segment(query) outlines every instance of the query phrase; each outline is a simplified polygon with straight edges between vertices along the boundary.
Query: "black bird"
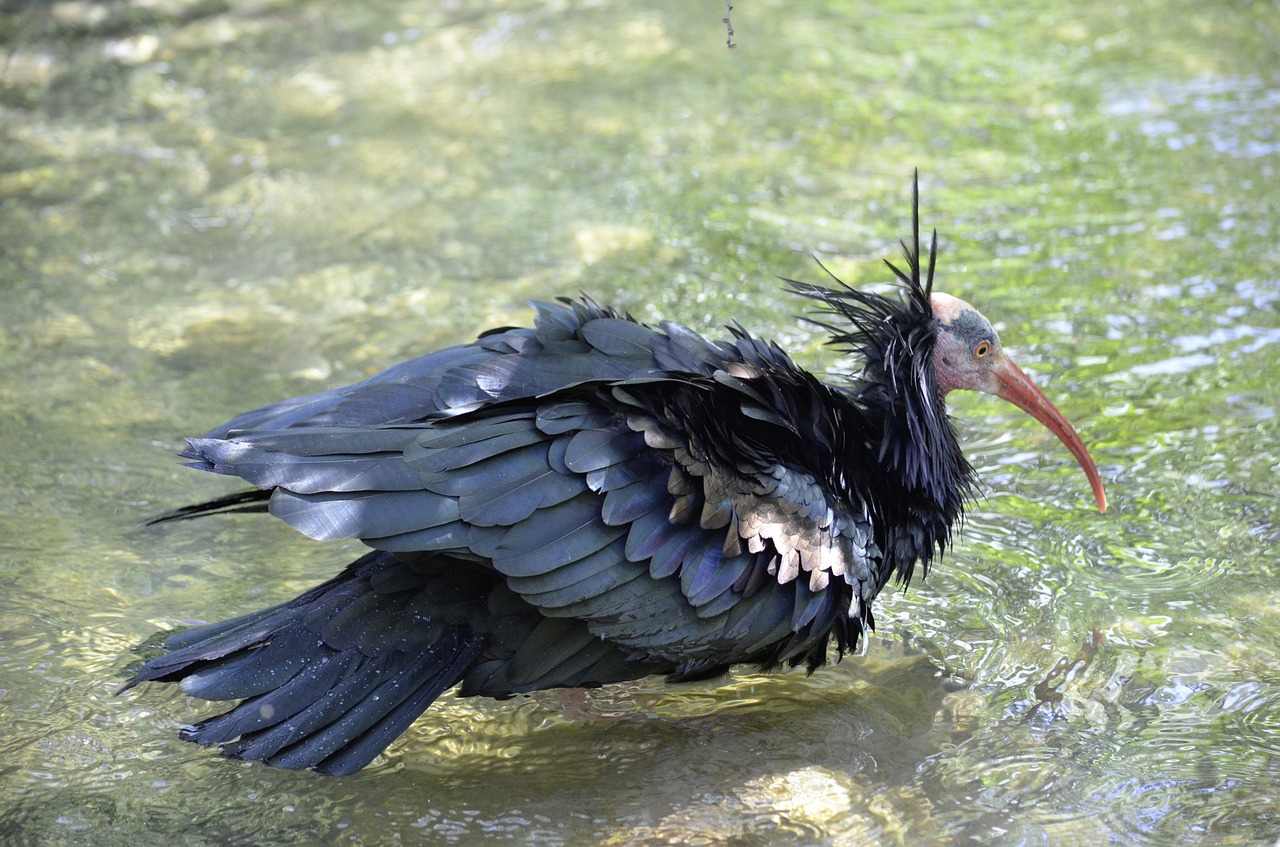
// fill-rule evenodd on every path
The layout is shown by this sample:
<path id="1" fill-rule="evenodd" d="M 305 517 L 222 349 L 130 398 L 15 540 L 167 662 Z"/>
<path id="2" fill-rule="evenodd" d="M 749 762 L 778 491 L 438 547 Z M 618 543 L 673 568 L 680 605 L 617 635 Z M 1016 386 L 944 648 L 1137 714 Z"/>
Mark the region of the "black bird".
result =
<path id="1" fill-rule="evenodd" d="M 674 322 L 649 327 L 588 299 L 538 304 L 534 328 L 505 328 L 405 363 L 358 384 L 281 402 L 239 416 L 190 443 L 183 455 L 196 468 L 241 477 L 256 490 L 179 510 L 158 520 L 240 511 L 268 511 L 315 540 L 358 538 L 373 549 L 337 576 L 282 605 L 178 634 L 128 682 L 179 682 L 192 697 L 241 702 L 182 734 L 232 757 L 344 775 L 363 768 L 447 689 L 499 698 L 552 687 L 589 687 L 661 673 L 676 681 L 715 677 L 737 663 L 815 669 L 826 662 L 831 639 L 842 656 L 873 626 L 872 601 L 893 575 L 903 582 L 945 548 L 975 480 L 946 413 L 945 396 L 957 388 L 1002 396 L 1042 422 L 1064 442 L 1087 473 L 1100 511 L 1106 500 L 1096 467 L 1075 430 L 1005 353 L 991 324 L 969 304 L 933 290 L 936 230 L 922 280 L 917 188 L 905 272 L 887 262 L 901 285 L 901 297 L 787 281 L 792 290 L 822 306 L 832 343 L 861 357 L 864 370 L 848 385 L 831 385 L 798 368 L 780 348 L 733 326 L 728 341 L 710 341 Z"/>

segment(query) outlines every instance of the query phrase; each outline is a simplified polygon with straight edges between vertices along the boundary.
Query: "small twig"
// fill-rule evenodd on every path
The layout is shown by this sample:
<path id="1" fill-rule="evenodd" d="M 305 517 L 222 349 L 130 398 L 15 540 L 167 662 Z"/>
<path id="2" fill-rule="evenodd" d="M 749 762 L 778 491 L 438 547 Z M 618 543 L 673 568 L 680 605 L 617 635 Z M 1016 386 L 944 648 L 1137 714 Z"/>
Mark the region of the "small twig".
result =
<path id="1" fill-rule="evenodd" d="M 731 49 L 735 48 L 736 44 L 734 40 L 734 30 L 731 21 L 731 14 L 733 7 L 732 0 L 726 0 L 725 5 L 725 14 L 722 20 L 726 27 L 727 33 L 727 47 Z"/>

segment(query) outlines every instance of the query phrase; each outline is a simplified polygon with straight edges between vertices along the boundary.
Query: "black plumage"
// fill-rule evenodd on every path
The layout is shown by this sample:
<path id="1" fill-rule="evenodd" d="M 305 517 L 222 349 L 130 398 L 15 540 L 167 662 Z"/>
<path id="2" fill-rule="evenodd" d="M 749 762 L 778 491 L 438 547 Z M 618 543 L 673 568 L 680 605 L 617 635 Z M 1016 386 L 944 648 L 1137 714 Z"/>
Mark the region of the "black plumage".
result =
<path id="1" fill-rule="evenodd" d="M 822 307 L 834 342 L 862 358 L 864 371 L 848 385 L 829 385 L 798 368 L 782 350 L 735 327 L 726 341 L 710 341 L 673 322 L 651 328 L 588 299 L 536 304 L 535 326 L 490 331 L 472 343 L 414 359 L 358 384 L 278 403 L 242 415 L 191 442 L 184 455 L 195 468 L 241 477 L 256 490 L 173 512 L 160 520 L 264 509 L 314 539 L 358 538 L 374 549 L 331 580 L 280 606 L 172 636 L 167 654 L 146 661 L 131 682 L 177 681 L 194 697 L 241 702 L 184 734 L 236 757 L 342 775 L 362 768 L 445 690 L 498 697 L 552 687 L 593 686 L 657 673 L 684 680 L 715 676 L 735 664 L 820 667 L 834 638 L 837 656 L 854 648 L 874 622 L 870 604 L 894 574 L 904 582 L 945 548 L 974 479 L 943 406 L 947 389 L 972 386 L 937 362 L 939 339 L 951 329 L 951 298 L 931 293 L 937 239 L 921 275 L 918 216 L 900 281 L 902 297 L 791 282 L 792 289 Z"/>

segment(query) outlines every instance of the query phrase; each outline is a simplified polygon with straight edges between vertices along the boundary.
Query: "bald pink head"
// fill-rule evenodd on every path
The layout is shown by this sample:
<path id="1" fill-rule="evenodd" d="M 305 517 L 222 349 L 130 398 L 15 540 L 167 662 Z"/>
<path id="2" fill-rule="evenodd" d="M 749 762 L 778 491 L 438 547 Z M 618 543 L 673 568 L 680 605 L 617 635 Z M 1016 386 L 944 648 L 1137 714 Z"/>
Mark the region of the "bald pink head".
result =
<path id="1" fill-rule="evenodd" d="M 1105 512 L 1107 503 L 1104 488 L 1095 464 L 1085 445 L 1071 424 L 1003 350 L 998 336 L 988 320 L 969 303 L 947 294 L 935 291 L 930 298 L 938 329 L 933 363 L 940 394 L 944 397 L 952 390 L 972 390 L 994 395 L 1009 401 L 1043 424 L 1066 445 L 1086 473 L 1100 512 Z"/>

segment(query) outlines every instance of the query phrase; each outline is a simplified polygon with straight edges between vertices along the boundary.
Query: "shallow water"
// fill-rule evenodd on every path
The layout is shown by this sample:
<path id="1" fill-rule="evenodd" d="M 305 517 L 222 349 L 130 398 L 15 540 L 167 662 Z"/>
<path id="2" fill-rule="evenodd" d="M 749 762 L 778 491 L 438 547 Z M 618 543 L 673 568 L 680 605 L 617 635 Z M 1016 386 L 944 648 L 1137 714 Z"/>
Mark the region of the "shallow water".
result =
<path id="1" fill-rule="evenodd" d="M 788 3 L 745 1 L 734 12 L 737 49 L 726 50 L 720 3 L 306 3 L 265 0 L 6 3 L 0 40 L 0 842 L 22 844 L 546 843 L 551 844 L 1272 844 L 1280 834 L 1280 511 L 1276 481 L 1280 348 L 1280 18 L 1273 4 Z M 142 642 L 158 631 L 235 615 L 284 599 L 334 573 L 358 548 L 314 545 L 267 519 L 209 521 L 149 532 L 139 522 L 165 508 L 234 490 L 235 484 L 179 467 L 179 442 L 250 406 L 363 377 L 403 358 L 530 318 L 524 300 L 586 291 L 650 321 L 669 317 L 710 333 L 734 318 L 818 370 L 842 368 L 775 278 L 823 279 L 812 255 L 852 285 L 878 284 L 908 227 L 911 168 L 920 168 L 925 226 L 940 228 L 939 287 L 972 301 L 999 324 L 1006 344 L 1080 429 L 1106 477 L 1112 509 L 1098 516 L 1081 473 L 1053 437 L 999 402 L 960 397 L 952 410 L 985 486 L 954 549 L 926 579 L 882 595 L 869 652 L 822 671 L 667 687 L 659 681 L 497 702 L 445 699 L 365 773 L 338 780 L 225 761 L 176 737 L 181 725 L 210 709 L 165 686 L 113 696 Z"/>

